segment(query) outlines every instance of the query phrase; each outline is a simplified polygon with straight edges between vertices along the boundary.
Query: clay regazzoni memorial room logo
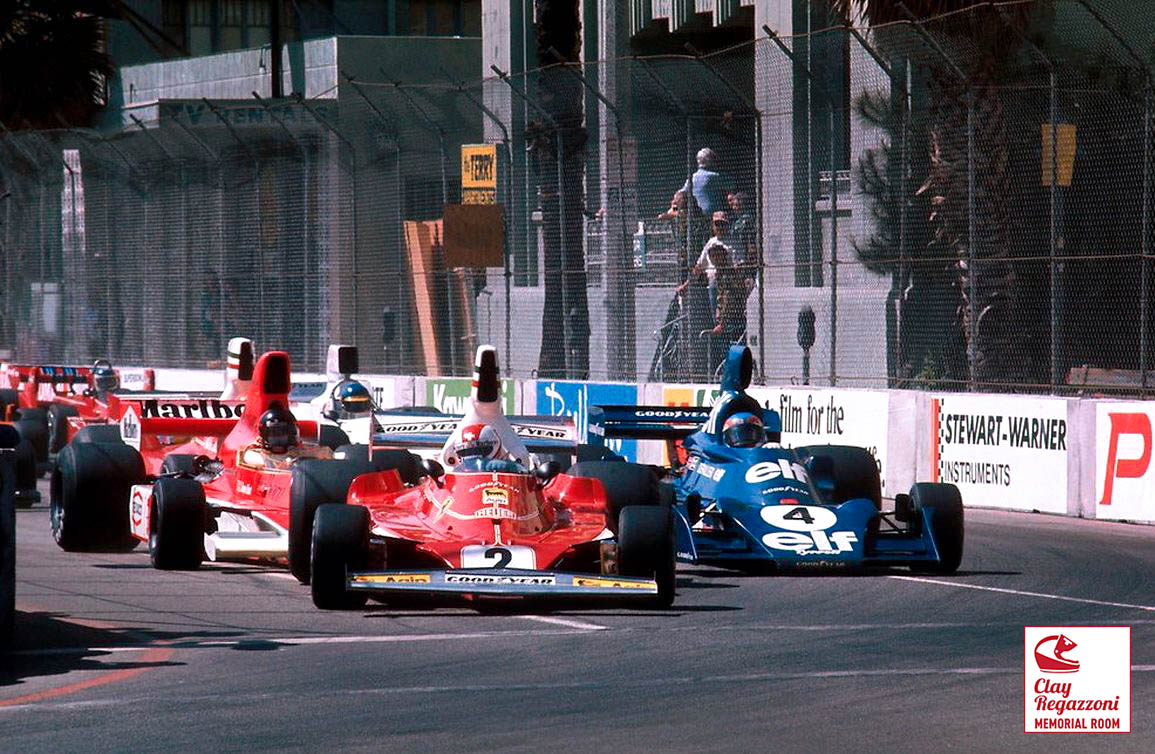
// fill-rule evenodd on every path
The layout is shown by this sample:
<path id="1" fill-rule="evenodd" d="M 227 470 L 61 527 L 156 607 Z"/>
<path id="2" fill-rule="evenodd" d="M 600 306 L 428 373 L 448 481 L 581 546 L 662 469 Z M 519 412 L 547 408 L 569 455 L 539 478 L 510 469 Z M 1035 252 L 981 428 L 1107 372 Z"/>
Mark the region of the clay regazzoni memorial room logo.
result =
<path id="1" fill-rule="evenodd" d="M 1130 627 L 1025 627 L 1024 664 L 1025 732 L 1130 732 Z"/>

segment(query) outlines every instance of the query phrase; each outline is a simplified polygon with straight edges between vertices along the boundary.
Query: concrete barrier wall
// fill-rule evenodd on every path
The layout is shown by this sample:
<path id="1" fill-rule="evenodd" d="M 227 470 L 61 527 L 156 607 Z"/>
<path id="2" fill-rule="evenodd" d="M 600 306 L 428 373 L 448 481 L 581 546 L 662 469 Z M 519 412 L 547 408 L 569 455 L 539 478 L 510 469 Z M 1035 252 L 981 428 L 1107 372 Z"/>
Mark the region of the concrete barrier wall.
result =
<path id="1" fill-rule="evenodd" d="M 905 491 L 916 481 L 946 481 L 958 485 L 968 506 L 1044 512 L 1074 516 L 1155 523 L 1155 470 L 1151 469 L 1155 402 L 1033 396 L 848 389 L 789 385 L 750 387 L 751 395 L 783 416 L 783 443 L 793 446 L 830 443 L 867 446 L 878 460 L 886 497 Z M 552 380 L 504 380 L 503 391 L 507 411 L 522 414 L 570 415 L 583 437 L 589 405 L 639 402 L 654 405 L 710 405 L 717 393 L 717 385 L 599 383 Z M 469 391 L 469 379 L 378 375 L 362 375 L 383 406 L 428 405 L 449 413 L 459 410 Z M 157 369 L 158 389 L 218 389 L 224 382 L 220 371 Z M 660 442 L 615 442 L 616 449 L 636 461 L 661 464 L 663 454 Z M 324 375 L 300 374 L 297 381 L 320 381 Z"/>

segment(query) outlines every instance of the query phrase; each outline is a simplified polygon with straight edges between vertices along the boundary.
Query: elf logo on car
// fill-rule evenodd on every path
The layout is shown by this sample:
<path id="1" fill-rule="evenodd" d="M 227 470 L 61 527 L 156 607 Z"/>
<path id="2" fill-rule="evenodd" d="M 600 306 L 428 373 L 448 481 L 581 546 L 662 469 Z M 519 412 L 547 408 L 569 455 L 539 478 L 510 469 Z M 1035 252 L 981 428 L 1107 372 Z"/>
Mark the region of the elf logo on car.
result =
<path id="1" fill-rule="evenodd" d="M 793 505 L 787 506 L 769 505 L 761 508 L 761 516 L 765 522 L 777 528 L 790 530 L 767 533 L 762 538 L 763 543 L 768 549 L 791 550 L 800 555 L 828 555 L 851 551 L 858 538 L 853 531 L 826 531 L 837 524 L 837 516 L 832 510 L 818 506 Z"/>
<path id="2" fill-rule="evenodd" d="M 758 484 L 781 477 L 796 480 L 804 483 L 808 481 L 808 477 L 804 467 L 797 463 L 793 463 L 785 459 L 780 459 L 776 461 L 768 461 L 755 464 L 748 468 L 745 477 L 746 482 L 752 484 Z"/>

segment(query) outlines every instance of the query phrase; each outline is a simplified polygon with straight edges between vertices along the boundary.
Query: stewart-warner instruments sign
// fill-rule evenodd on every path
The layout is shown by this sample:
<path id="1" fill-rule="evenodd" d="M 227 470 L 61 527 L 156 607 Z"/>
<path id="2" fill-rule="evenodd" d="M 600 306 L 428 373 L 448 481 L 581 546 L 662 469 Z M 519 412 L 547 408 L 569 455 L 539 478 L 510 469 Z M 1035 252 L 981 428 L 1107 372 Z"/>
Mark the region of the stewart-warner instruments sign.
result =
<path id="1" fill-rule="evenodd" d="M 1061 399 L 950 395 L 931 399 L 931 461 L 932 481 L 951 483 L 959 487 L 964 500 L 976 505 L 1067 514 L 1068 449 L 1067 402 Z"/>
<path id="2" fill-rule="evenodd" d="M 778 411 L 782 419 L 782 443 L 791 447 L 822 444 L 849 445 L 867 448 L 874 457 L 882 475 L 883 495 L 894 495 L 886 487 L 886 459 L 889 416 L 889 395 L 882 391 L 865 391 L 810 388 L 783 388 L 751 386 L 746 391 L 766 408 Z M 663 386 L 663 401 L 664 405 L 710 406 L 720 391 L 716 385 Z"/>

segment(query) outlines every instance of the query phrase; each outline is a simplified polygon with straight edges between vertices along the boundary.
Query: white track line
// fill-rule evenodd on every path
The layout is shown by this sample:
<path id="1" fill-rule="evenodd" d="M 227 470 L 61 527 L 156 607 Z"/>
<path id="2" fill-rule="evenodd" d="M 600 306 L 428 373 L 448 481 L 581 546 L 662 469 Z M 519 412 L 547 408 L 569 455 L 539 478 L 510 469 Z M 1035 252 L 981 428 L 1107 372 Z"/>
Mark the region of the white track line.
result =
<path id="1" fill-rule="evenodd" d="M 906 581 L 1007 594 L 1078 603 L 1138 610 L 1150 612 L 1155 612 L 1155 606 L 1116 602 L 1066 596 L 971 584 L 919 577 L 892 575 L 887 578 Z"/>
<path id="2" fill-rule="evenodd" d="M 607 626 L 575 620 L 550 616 L 530 615 L 517 616 L 517 617 L 543 623 L 558 625 L 585 630 L 608 630 Z"/>
<path id="3" fill-rule="evenodd" d="M 412 642 L 494 639 L 539 636 L 565 636 L 588 632 L 593 624 L 587 624 L 580 629 L 541 629 L 486 632 L 377 635 L 278 637 L 256 637 L 234 640 L 171 642 L 161 645 L 145 644 L 134 646 L 53 648 L 34 650 L 21 650 L 10 652 L 7 656 L 38 656 L 133 652 L 144 651 L 161 646 L 174 649 L 202 649 L 245 648 L 250 645 L 268 644 L 290 646 L 337 644 L 403 643 Z"/>

